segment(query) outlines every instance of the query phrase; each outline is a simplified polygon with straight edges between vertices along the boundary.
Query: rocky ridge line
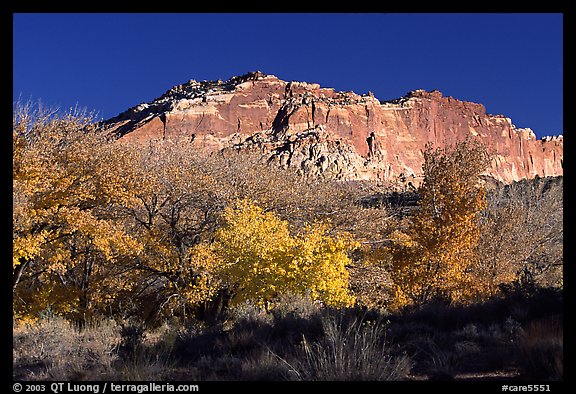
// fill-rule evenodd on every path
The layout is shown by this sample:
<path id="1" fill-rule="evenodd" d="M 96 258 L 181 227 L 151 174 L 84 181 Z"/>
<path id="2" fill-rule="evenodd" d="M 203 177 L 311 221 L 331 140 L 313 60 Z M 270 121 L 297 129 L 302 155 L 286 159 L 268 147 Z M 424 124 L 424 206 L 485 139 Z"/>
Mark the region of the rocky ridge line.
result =
<path id="1" fill-rule="evenodd" d="M 422 152 L 426 143 L 442 146 L 470 137 L 482 140 L 494 154 L 493 166 L 487 173 L 496 179 L 508 183 L 526 178 L 563 175 L 563 136 L 536 138 L 534 132 L 527 128 L 518 128 L 505 116 L 487 114 L 483 105 L 445 97 L 438 91 L 415 90 L 400 98 L 381 102 L 371 94 L 361 95 L 351 92 L 340 92 L 311 83 L 283 81 L 272 75 L 253 72 L 224 81 L 191 81 L 174 87 L 152 102 L 140 104 L 105 122 L 108 128 L 127 143 L 142 143 L 150 140 L 165 139 L 186 141 L 207 150 L 259 151 L 264 159 L 286 167 L 293 167 L 306 174 L 348 180 L 393 180 L 410 178 L 417 183 L 421 174 Z"/>

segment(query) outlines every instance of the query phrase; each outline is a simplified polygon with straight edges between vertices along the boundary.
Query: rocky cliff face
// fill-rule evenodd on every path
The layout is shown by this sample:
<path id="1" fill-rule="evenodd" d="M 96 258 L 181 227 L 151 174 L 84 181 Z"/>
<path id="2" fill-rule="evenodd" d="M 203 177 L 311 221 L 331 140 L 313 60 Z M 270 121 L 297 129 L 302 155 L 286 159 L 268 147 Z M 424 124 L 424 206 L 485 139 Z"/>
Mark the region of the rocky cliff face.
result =
<path id="1" fill-rule="evenodd" d="M 517 128 L 504 116 L 487 114 L 483 105 L 445 97 L 438 91 L 415 90 L 396 100 L 381 102 L 371 94 L 361 96 L 351 92 L 340 92 L 311 83 L 283 81 L 274 76 L 256 72 L 222 81 L 192 81 L 174 87 L 153 102 L 141 104 L 104 123 L 125 142 L 140 143 L 155 139 L 177 139 L 208 150 L 251 150 L 260 152 L 265 159 L 286 167 L 294 167 L 307 174 L 335 177 L 346 180 L 381 180 L 412 179 L 416 184 L 421 175 L 422 151 L 427 142 L 441 147 L 472 136 L 483 141 L 496 156 L 488 175 L 507 183 L 525 178 L 563 175 L 563 137 L 559 136 L 537 140 L 532 130 Z"/>

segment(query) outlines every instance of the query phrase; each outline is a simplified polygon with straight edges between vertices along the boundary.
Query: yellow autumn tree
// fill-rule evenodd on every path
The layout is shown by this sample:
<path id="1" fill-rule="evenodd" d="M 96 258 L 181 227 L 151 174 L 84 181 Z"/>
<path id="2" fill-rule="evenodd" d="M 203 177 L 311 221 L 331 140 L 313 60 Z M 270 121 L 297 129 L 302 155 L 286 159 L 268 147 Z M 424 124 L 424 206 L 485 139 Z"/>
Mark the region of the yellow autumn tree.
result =
<path id="1" fill-rule="evenodd" d="M 35 315 L 45 310 L 83 320 L 96 303 L 105 303 L 105 299 L 97 300 L 93 297 L 94 292 L 103 287 L 101 280 L 115 277 L 109 271 L 115 267 L 115 263 L 130 255 L 137 254 L 140 249 L 139 242 L 125 231 L 122 221 L 115 216 L 114 206 L 130 204 L 134 180 L 130 173 L 129 152 L 108 143 L 106 137 L 93 128 L 91 115 L 73 111 L 62 115 L 40 109 L 34 110 L 29 106 L 17 106 L 14 111 L 13 130 L 13 278 L 14 308 L 17 316 Z"/>
<path id="2" fill-rule="evenodd" d="M 391 235 L 395 242 L 392 248 L 392 277 L 396 287 L 395 302 L 396 306 L 425 303 L 436 297 L 444 297 L 455 303 L 470 300 L 482 291 L 483 284 L 475 280 L 473 270 L 479 259 L 477 252 L 480 234 L 479 220 L 481 211 L 486 207 L 486 189 L 481 185 L 479 176 L 489 165 L 489 156 L 484 146 L 479 142 L 468 140 L 443 149 L 439 148 L 433 149 L 429 144 L 424 152 L 423 182 L 419 190 L 420 198 L 418 208 L 405 232 L 397 231 Z"/>
<path id="3" fill-rule="evenodd" d="M 345 266 L 350 263 L 347 253 L 355 244 L 345 237 L 332 237 L 327 234 L 328 227 L 324 225 L 308 226 L 302 235 L 291 236 L 288 222 L 280 219 L 272 212 L 268 212 L 249 200 L 245 199 L 236 202 L 235 206 L 227 207 L 223 215 L 223 225 L 215 234 L 214 248 L 224 264 L 220 275 L 233 293 L 233 302 L 241 302 L 249 299 L 261 306 L 266 306 L 283 294 L 290 293 L 303 295 L 331 306 L 350 306 L 354 300 L 348 289 L 348 273 Z"/>

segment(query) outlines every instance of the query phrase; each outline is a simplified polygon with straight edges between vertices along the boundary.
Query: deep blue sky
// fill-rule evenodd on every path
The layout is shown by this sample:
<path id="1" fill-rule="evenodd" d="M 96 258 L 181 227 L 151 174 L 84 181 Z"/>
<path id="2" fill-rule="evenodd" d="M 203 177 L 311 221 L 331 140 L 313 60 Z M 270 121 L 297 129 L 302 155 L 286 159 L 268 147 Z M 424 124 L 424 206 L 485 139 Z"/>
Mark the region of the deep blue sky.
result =
<path id="1" fill-rule="evenodd" d="M 171 87 L 192 79 L 200 80 L 227 79 L 256 69 L 283 79 L 318 83 L 322 86 L 364 94 L 371 90 L 379 100 L 395 99 L 414 89 L 439 90 L 446 96 L 485 104 L 488 113 L 506 115 L 519 127 L 531 127 L 539 137 L 563 133 L 563 99 L 563 14 L 380 14 L 374 13 L 298 14 L 14 14 L 13 99 L 41 101 L 46 105 L 66 109 L 78 105 L 97 112 L 99 118 L 109 118 L 135 105 L 158 97 Z"/>

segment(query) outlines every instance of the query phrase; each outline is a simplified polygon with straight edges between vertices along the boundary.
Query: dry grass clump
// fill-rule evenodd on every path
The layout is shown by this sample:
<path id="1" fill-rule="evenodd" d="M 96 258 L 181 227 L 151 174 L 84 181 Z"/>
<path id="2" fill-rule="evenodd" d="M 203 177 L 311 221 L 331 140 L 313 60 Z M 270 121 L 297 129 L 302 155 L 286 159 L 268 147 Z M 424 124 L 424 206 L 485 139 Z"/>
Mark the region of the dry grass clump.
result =
<path id="1" fill-rule="evenodd" d="M 361 381 L 385 381 L 406 379 L 411 369 L 411 359 L 405 354 L 393 355 L 386 340 L 386 324 L 380 320 L 367 320 L 361 317 L 356 318 L 349 321 L 336 317 L 327 317 L 323 319 L 324 336 L 318 342 L 310 342 L 304 337 L 302 341 L 300 352 L 302 355 L 293 370 L 297 378 L 301 380 L 332 380 L 343 381 L 348 380 Z"/>

